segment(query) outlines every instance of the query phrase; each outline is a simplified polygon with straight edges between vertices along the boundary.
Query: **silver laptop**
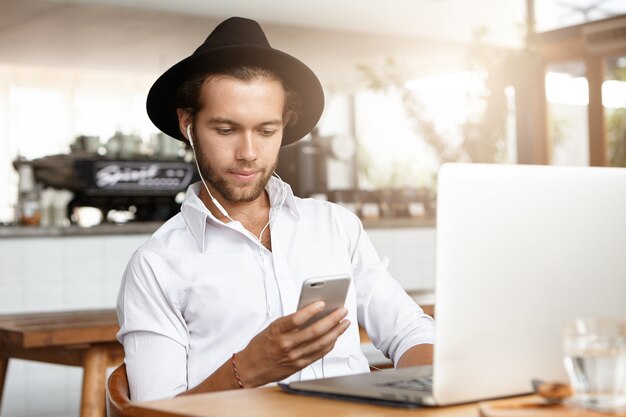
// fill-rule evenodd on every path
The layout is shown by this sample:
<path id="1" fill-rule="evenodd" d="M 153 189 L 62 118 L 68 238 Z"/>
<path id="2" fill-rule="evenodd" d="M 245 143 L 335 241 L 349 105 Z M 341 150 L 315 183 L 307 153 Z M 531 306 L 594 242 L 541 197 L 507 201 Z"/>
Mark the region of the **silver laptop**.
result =
<path id="1" fill-rule="evenodd" d="M 447 164 L 441 168 L 438 179 L 435 305 L 437 328 L 434 363 L 432 367 L 418 367 L 291 383 L 285 389 L 295 392 L 365 400 L 407 406 L 446 405 L 523 394 L 531 391 L 531 380 L 537 378 L 552 381 L 566 381 L 561 348 L 561 327 L 574 317 L 626 316 L 626 169 L 606 168 L 463 164 Z M 420 382 L 427 382 L 430 377 L 432 386 L 420 386 Z"/>

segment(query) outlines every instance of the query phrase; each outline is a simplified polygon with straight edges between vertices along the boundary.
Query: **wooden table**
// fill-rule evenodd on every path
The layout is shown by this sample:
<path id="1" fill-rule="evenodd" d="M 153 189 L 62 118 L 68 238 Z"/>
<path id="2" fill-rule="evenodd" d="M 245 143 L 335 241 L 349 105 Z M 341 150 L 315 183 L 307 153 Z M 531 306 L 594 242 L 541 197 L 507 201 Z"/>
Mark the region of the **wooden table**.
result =
<path id="1" fill-rule="evenodd" d="M 79 366 L 84 368 L 81 402 L 81 417 L 105 417 L 105 388 L 107 367 L 118 366 L 123 360 L 123 348 L 116 340 L 115 336 L 119 328 L 115 309 L 100 310 L 0 315 L 0 405 L 9 359 L 13 358 L 73 366 Z"/>
<path id="2" fill-rule="evenodd" d="M 291 417 L 295 416 L 306 417 L 388 417 L 412 416 L 427 417 L 475 417 L 479 416 L 477 404 L 437 408 L 427 408 L 409 409 L 379 406 L 346 401 L 335 400 L 284 393 L 277 387 L 225 391 L 214 393 L 189 395 L 172 399 L 133 404 L 128 410 L 128 415 L 135 417 L 268 417 Z"/>

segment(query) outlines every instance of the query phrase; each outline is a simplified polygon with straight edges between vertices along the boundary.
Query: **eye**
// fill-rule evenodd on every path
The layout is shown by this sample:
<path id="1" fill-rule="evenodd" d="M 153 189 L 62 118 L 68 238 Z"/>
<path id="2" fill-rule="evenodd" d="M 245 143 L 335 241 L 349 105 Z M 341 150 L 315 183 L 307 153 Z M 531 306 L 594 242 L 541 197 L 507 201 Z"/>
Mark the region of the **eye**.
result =
<path id="1" fill-rule="evenodd" d="M 229 135 L 233 133 L 234 131 L 234 129 L 230 128 L 215 128 L 216 132 L 221 135 Z"/>
<path id="2" fill-rule="evenodd" d="M 276 134 L 277 130 L 275 129 L 261 129 L 260 132 L 260 134 L 264 136 L 269 137 L 275 134 Z"/>

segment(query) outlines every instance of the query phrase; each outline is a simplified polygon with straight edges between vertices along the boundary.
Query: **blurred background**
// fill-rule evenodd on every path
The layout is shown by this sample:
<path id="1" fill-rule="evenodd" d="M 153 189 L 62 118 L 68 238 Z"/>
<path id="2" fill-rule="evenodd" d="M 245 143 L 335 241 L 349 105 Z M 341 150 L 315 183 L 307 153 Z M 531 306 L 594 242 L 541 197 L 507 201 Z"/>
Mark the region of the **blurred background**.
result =
<path id="1" fill-rule="evenodd" d="M 236 14 L 261 21 L 273 46 L 300 57 L 320 76 L 328 102 L 319 127 L 305 140 L 282 152 L 280 172 L 300 196 L 315 196 L 345 203 L 362 216 L 392 216 L 394 210 L 369 204 L 387 201 L 383 196 L 389 189 L 405 206 L 414 201 L 426 215 L 433 215 L 437 168 L 446 161 L 575 165 L 626 165 L 624 108 L 626 98 L 625 3 L 617 0 L 517 1 L 398 0 L 392 5 L 374 0 L 296 4 L 280 1 L 243 2 L 193 1 L 121 1 L 1 0 L 0 27 L 0 221 L 4 223 L 59 225 L 78 222 L 77 207 L 99 207 L 103 221 L 125 222 L 130 219 L 163 221 L 178 209 L 168 198 L 187 186 L 189 170 L 173 161 L 189 162 L 190 155 L 154 127 L 145 114 L 145 98 L 152 81 L 168 67 L 190 54 L 220 20 Z M 144 187 L 134 184 L 136 194 L 121 189 L 105 191 L 95 178 L 88 178 L 94 169 L 107 176 L 134 171 L 155 177 Z M 29 219 L 20 200 L 20 168 L 26 190 L 35 188 L 40 200 L 41 219 Z M 158 159 L 166 161 L 150 175 L 148 162 Z M 134 204 L 122 197 L 143 195 L 146 203 Z M 130 162 L 111 166 L 102 162 L 113 160 Z M 174 169 L 172 178 L 165 175 L 165 169 Z"/>
<path id="2" fill-rule="evenodd" d="M 272 46 L 297 56 L 317 73 L 325 90 L 326 107 L 320 123 L 307 138 L 282 150 L 278 171 L 298 195 L 338 202 L 359 215 L 379 252 L 390 259 L 390 271 L 412 296 L 426 297 L 433 292 L 437 169 L 447 161 L 595 166 L 626 166 L 626 2 L 622 0 L 320 0 L 313 2 L 218 0 L 0 0 L 0 310 L 0 314 L 113 307 L 121 275 L 130 254 L 165 220 L 178 211 L 182 193 L 196 177 L 190 151 L 155 128 L 145 113 L 145 100 L 151 84 L 162 72 L 194 51 L 219 22 L 233 15 L 259 20 Z M 16 361 L 9 369 L 0 416 L 56 416 L 78 414 L 81 369 Z"/>

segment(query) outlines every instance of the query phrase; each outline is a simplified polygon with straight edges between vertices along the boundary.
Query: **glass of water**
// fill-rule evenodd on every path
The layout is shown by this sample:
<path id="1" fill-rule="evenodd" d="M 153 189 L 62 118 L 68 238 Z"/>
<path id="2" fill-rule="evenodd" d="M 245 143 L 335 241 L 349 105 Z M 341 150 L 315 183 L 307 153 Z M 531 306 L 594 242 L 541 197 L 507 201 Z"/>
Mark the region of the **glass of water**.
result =
<path id="1" fill-rule="evenodd" d="M 571 385 L 575 392 L 574 401 L 586 408 L 603 411 L 617 411 L 626 410 L 626 318 L 601 318 L 597 319 L 576 319 L 564 327 L 564 337 L 565 365 Z"/>

